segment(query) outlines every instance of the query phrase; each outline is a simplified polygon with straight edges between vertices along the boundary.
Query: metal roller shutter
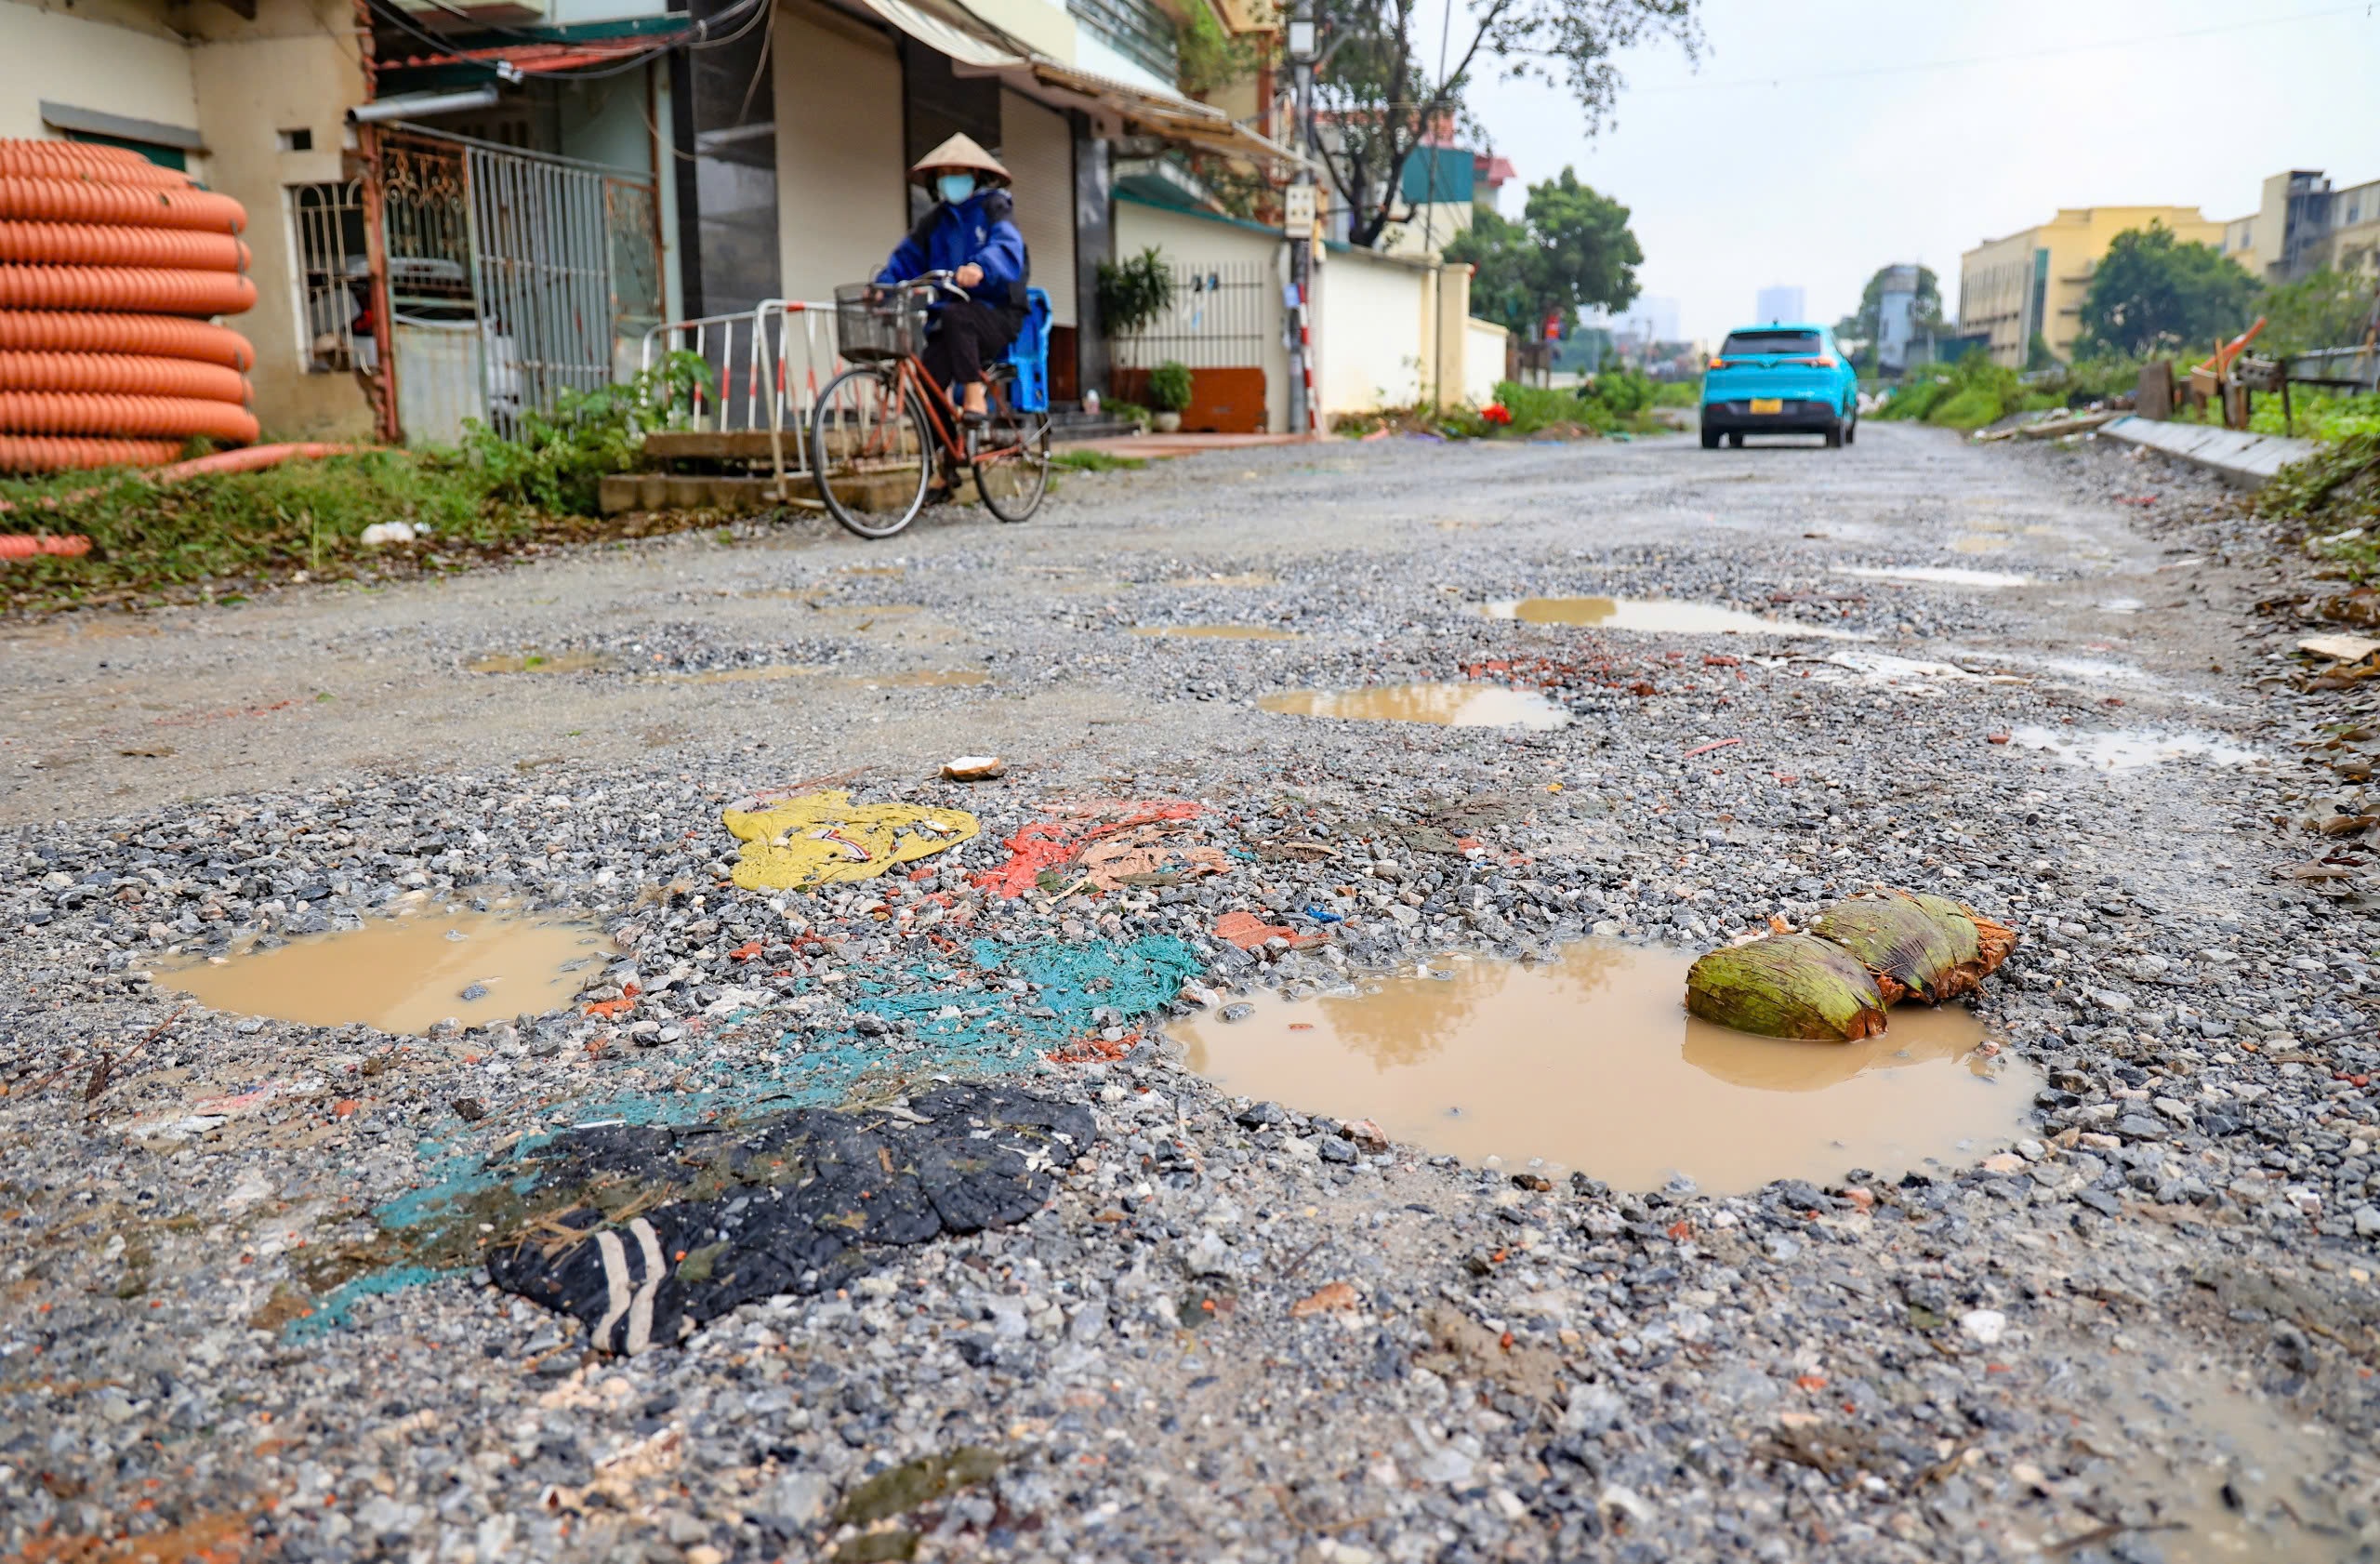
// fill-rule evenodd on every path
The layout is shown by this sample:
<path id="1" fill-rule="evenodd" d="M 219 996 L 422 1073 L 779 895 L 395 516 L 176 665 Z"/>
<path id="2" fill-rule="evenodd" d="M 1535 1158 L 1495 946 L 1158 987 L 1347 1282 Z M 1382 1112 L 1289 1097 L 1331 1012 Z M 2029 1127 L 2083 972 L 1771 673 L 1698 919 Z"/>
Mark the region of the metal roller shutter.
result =
<path id="1" fill-rule="evenodd" d="M 1029 248 L 1033 284 L 1049 294 L 1054 325 L 1076 325 L 1073 137 L 1069 123 L 1064 114 L 1004 87 L 1001 96 L 1002 144 L 999 156 L 1013 177 L 1016 223 Z"/>

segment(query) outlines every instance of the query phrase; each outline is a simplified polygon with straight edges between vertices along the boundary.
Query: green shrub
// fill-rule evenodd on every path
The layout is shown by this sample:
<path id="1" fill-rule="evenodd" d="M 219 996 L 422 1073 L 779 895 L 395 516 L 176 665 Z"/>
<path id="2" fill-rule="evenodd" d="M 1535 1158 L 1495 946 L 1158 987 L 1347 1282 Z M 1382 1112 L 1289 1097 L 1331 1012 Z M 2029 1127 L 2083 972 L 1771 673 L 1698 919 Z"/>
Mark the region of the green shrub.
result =
<path id="1" fill-rule="evenodd" d="M 1190 407 L 1193 396 L 1193 377 L 1188 367 L 1178 361 L 1168 360 L 1150 371 L 1148 391 L 1152 404 L 1161 411 L 1180 413 Z"/>
<path id="2" fill-rule="evenodd" d="M 1152 323 L 1174 302 L 1174 283 L 1171 271 L 1158 247 L 1149 246 L 1134 257 L 1117 262 L 1100 261 L 1096 271 L 1095 298 L 1102 325 L 1111 336 L 1130 336 Z"/>

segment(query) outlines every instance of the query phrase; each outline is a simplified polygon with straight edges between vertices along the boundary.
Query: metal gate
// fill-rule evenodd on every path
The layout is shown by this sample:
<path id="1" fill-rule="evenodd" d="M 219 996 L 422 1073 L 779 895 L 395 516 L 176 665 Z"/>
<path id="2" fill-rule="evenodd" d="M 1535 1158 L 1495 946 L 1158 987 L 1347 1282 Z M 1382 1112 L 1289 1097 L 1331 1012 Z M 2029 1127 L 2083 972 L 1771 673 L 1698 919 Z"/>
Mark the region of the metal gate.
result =
<path id="1" fill-rule="evenodd" d="M 1111 340 L 1111 390 L 1128 401 L 1146 401 L 1149 371 L 1168 361 L 1179 362 L 1193 372 L 1193 403 L 1183 418 L 1184 429 L 1218 432 L 1259 432 L 1267 429 L 1266 352 L 1279 339 L 1279 289 L 1273 268 L 1255 262 L 1207 263 L 1173 262 L 1172 303 L 1141 331 Z"/>
<path id="2" fill-rule="evenodd" d="M 376 261 L 385 286 L 390 350 L 383 360 L 381 391 L 398 431 L 413 443 L 454 441 L 471 419 L 509 433 L 525 410 L 550 411 L 560 391 L 599 390 L 632 372 L 642 336 L 662 315 L 658 198 L 651 176 L 406 125 L 379 128 L 369 164 L 380 219 Z"/>

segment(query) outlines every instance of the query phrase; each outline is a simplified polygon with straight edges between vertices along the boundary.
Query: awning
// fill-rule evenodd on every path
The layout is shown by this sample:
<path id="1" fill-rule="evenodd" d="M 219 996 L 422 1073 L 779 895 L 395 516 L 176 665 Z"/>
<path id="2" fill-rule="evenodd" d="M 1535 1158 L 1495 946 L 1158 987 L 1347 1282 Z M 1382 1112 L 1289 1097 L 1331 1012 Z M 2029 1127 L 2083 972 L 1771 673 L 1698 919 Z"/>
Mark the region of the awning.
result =
<path id="1" fill-rule="evenodd" d="M 1021 92 L 1056 107 L 1077 109 L 1144 133 L 1261 163 L 1293 166 L 1302 161 L 1295 152 L 1233 120 L 1223 110 L 1174 94 L 1157 91 L 1087 73 L 976 30 L 910 0 L 854 0 L 894 28 L 951 60 L 956 75 L 994 76 Z"/>

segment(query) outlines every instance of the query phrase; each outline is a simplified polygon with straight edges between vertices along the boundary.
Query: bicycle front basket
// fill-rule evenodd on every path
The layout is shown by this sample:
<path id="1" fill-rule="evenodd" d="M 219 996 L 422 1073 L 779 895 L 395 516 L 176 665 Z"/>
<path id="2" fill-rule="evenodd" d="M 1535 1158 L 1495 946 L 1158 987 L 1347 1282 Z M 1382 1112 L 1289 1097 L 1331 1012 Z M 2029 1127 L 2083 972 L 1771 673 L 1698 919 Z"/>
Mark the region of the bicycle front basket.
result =
<path id="1" fill-rule="evenodd" d="M 840 355 L 850 361 L 874 361 L 915 354 L 921 351 L 926 313 L 913 292 L 899 288 L 883 289 L 872 285 L 844 285 L 836 288 L 836 327 Z"/>

